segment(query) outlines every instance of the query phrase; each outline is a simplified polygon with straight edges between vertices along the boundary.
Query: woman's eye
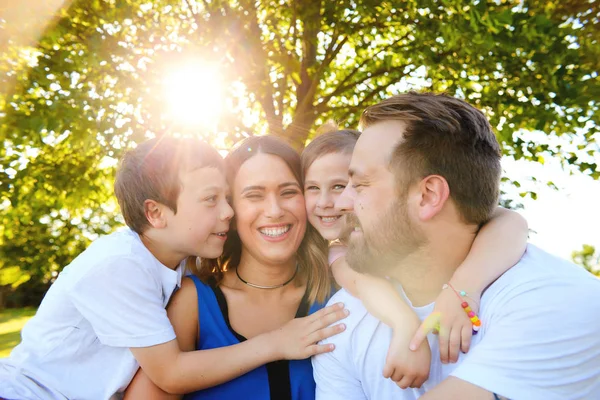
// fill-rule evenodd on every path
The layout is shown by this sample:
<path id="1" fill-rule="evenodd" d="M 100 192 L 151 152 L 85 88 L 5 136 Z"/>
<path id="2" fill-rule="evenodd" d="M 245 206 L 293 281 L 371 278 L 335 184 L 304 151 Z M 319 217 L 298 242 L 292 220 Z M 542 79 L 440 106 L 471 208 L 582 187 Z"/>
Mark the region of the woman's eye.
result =
<path id="1" fill-rule="evenodd" d="M 207 197 L 203 200 L 205 201 L 213 203 L 217 201 L 218 196 L 214 195 L 212 196 Z"/>
<path id="2" fill-rule="evenodd" d="M 284 197 L 292 197 L 299 193 L 295 190 L 287 190 L 289 191 L 285 191 L 280 194 Z"/>
<path id="3" fill-rule="evenodd" d="M 320 189 L 318 188 L 320 187 L 312 185 L 314 186 L 309 186 L 304 190 L 309 191 L 315 191 Z"/>
<path id="4" fill-rule="evenodd" d="M 337 184 L 333 186 L 333 190 L 344 190 L 346 186 L 345 185 Z"/>

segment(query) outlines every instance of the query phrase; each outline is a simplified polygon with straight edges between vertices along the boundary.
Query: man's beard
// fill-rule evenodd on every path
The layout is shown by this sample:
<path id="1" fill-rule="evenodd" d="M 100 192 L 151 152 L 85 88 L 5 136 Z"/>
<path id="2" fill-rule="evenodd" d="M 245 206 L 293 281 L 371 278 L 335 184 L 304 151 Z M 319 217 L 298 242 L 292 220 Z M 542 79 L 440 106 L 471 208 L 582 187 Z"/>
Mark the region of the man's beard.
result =
<path id="1" fill-rule="evenodd" d="M 426 241 L 422 232 L 413 225 L 408 216 L 407 198 L 398 198 L 379 218 L 372 226 L 371 233 L 365 232 L 354 214 L 347 215 L 347 228 L 348 234 L 357 226 L 363 231 L 361 236 L 353 238 L 348 241 L 348 251 L 346 255 L 347 262 L 351 268 L 360 273 L 367 273 L 378 276 L 388 276 L 390 269 L 397 267 L 407 257 L 419 249 Z"/>

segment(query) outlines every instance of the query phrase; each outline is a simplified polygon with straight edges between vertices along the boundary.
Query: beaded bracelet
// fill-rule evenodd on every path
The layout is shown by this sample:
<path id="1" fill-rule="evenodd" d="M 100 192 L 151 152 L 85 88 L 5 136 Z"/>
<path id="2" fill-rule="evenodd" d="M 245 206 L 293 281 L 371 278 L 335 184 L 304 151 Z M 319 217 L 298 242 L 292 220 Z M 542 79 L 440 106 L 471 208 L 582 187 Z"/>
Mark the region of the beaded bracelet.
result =
<path id="1" fill-rule="evenodd" d="M 475 335 L 479 332 L 481 325 L 481 321 L 476 313 L 472 309 L 467 302 L 462 299 L 465 297 L 469 298 L 477 304 L 477 301 L 470 296 L 464 291 L 458 291 L 449 283 L 443 285 L 442 289 L 450 288 L 457 296 L 461 302 L 461 306 L 465 312 L 468 316 L 472 324 L 473 335 Z"/>

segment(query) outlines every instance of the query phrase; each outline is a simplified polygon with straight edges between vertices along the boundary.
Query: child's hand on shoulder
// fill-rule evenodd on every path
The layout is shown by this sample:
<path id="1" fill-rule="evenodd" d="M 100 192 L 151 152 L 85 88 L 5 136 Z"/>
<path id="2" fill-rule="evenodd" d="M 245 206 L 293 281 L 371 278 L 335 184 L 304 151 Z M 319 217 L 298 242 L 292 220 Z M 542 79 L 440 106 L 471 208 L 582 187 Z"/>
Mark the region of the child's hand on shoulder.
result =
<path id="1" fill-rule="evenodd" d="M 478 305 L 469 297 L 460 298 L 450 287 L 441 291 L 435 302 L 434 310 L 423 322 L 415 334 L 411 342 L 410 349 L 416 349 L 425 340 L 428 333 L 433 332 L 438 334 L 439 342 L 440 359 L 443 364 L 458 362 L 459 352 L 467 353 L 470 347 L 473 331 L 473 325 L 464 309 L 461 307 L 462 302 L 467 302 L 476 315 L 478 311 Z M 472 296 L 479 300 L 479 294 Z"/>
<path id="2" fill-rule="evenodd" d="M 409 388 L 420 388 L 428 378 L 430 370 L 431 351 L 427 339 L 424 339 L 415 351 L 410 351 L 408 344 L 411 336 L 405 332 L 413 332 L 414 330 L 408 330 L 404 327 L 400 329 L 393 329 L 392 340 L 386 357 L 386 361 L 383 373 L 384 377 L 392 379 L 397 385 L 403 389 Z M 418 325 L 418 320 L 414 325 Z"/>

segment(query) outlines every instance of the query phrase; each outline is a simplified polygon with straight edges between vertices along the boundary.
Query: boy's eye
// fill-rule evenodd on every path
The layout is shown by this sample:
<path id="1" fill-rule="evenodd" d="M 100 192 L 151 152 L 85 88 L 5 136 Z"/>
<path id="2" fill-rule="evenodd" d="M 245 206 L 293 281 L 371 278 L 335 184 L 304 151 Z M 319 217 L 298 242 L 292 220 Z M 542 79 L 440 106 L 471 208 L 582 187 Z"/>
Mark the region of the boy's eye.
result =
<path id="1" fill-rule="evenodd" d="M 337 184 L 333 186 L 333 190 L 344 190 L 346 186 L 345 185 Z"/>
<path id="2" fill-rule="evenodd" d="M 204 201 L 212 202 L 216 202 L 218 197 L 219 196 L 214 195 L 212 196 L 210 196 L 204 199 Z"/>
<path id="3" fill-rule="evenodd" d="M 311 185 L 313 186 L 309 186 L 304 190 L 309 191 L 314 191 L 319 190 L 319 187 L 317 186 Z"/>

